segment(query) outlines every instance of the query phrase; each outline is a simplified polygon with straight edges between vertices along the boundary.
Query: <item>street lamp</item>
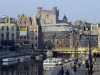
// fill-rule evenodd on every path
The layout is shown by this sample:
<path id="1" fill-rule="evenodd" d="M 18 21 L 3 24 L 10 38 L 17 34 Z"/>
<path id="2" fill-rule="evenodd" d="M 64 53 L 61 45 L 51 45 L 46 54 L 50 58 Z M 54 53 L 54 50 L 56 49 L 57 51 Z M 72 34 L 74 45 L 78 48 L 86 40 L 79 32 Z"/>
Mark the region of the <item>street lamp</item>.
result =
<path id="1" fill-rule="evenodd" d="M 73 32 L 73 45 L 75 49 L 75 55 L 74 53 L 75 58 L 74 65 L 74 70 L 76 73 L 76 67 L 78 60 L 78 44 L 76 40 L 77 40 L 77 34 L 78 34 L 76 29 L 74 29 Z"/>
<path id="2" fill-rule="evenodd" d="M 56 36 L 56 34 L 54 33 L 52 33 L 53 45 L 54 47 L 54 39 Z"/>
<path id="3" fill-rule="evenodd" d="M 89 75 L 92 75 L 93 71 L 92 70 L 93 66 L 92 62 L 91 49 L 91 27 L 90 30 L 90 34 L 88 39 L 89 43 L 89 61 L 90 59 L 89 66 Z M 89 31 L 89 27 L 85 27 L 84 29 L 85 31 Z"/>
<path id="4" fill-rule="evenodd" d="M 78 62 L 78 44 L 77 42 L 76 48 L 77 54 L 76 59 L 77 57 L 76 61 Z"/>
<path id="5" fill-rule="evenodd" d="M 90 34 L 89 43 L 89 58 L 90 62 L 89 65 L 90 63 L 89 70 L 89 75 L 92 75 L 93 70 L 92 72 L 93 65 L 92 62 L 91 49 L 91 36 Z"/>
<path id="6" fill-rule="evenodd" d="M 73 32 L 73 39 L 74 37 L 73 42 L 75 49 L 75 58 L 76 58 L 75 62 L 78 62 L 78 44 L 77 37 L 78 39 L 77 35 L 78 35 L 76 28 Z M 76 41 L 76 42 L 75 43 L 75 41 Z"/>

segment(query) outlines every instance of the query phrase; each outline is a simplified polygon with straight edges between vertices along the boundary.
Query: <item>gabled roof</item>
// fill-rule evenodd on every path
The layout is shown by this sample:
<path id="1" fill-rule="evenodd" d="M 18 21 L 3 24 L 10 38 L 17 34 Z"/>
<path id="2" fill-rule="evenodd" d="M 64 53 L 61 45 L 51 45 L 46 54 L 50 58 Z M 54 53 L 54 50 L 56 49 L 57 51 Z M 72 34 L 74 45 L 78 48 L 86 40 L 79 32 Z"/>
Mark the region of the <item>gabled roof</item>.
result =
<path id="1" fill-rule="evenodd" d="M 4 20 L 9 19 L 10 21 L 10 23 L 15 23 L 16 25 L 17 21 L 15 18 L 13 18 L 6 16 L 2 17 L 4 18 L 0 18 L 0 23 L 8 23 Z"/>

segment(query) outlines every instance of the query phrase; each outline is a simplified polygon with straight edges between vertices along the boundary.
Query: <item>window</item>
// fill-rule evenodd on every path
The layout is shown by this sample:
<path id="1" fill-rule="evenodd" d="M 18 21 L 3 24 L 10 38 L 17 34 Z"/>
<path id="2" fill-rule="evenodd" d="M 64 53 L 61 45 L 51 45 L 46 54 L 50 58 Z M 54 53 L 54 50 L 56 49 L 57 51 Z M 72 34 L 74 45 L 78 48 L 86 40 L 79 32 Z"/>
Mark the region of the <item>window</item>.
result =
<path id="1" fill-rule="evenodd" d="M 23 36 L 20 36 L 20 39 L 23 39 Z"/>
<path id="2" fill-rule="evenodd" d="M 4 39 L 4 33 L 1 34 L 2 40 Z"/>
<path id="3" fill-rule="evenodd" d="M 2 26 L 2 31 L 4 31 L 4 26 Z"/>
<path id="4" fill-rule="evenodd" d="M 7 25 L 7 31 L 9 31 L 9 27 Z"/>
<path id="5" fill-rule="evenodd" d="M 46 60 L 43 62 L 48 63 L 48 61 Z"/>
<path id="6" fill-rule="evenodd" d="M 64 44 L 68 44 L 69 43 L 68 39 L 65 39 L 64 42 Z"/>
<path id="7" fill-rule="evenodd" d="M 29 35 L 27 35 L 27 39 L 29 39 Z"/>
<path id="8" fill-rule="evenodd" d="M 20 24 L 22 24 L 22 21 L 20 21 Z"/>
<path id="9" fill-rule="evenodd" d="M 19 27 L 17 25 L 17 31 L 19 31 Z"/>
<path id="10" fill-rule="evenodd" d="M 59 40 L 57 40 L 57 44 L 59 44 Z"/>
<path id="11" fill-rule="evenodd" d="M 26 21 L 23 21 L 23 24 L 26 24 Z"/>
<path id="12" fill-rule="evenodd" d="M 9 23 L 9 19 L 7 19 L 7 23 Z"/>
<path id="13" fill-rule="evenodd" d="M 37 31 L 34 32 L 37 33 Z"/>
<path id="14" fill-rule="evenodd" d="M 20 21 L 20 24 L 26 24 L 26 21 Z"/>
<path id="15" fill-rule="evenodd" d="M 23 36 L 24 39 L 26 39 L 26 36 Z"/>
<path id="16" fill-rule="evenodd" d="M 17 34 L 17 39 L 19 39 L 19 36 Z"/>
<path id="17" fill-rule="evenodd" d="M 52 63 L 51 59 L 49 62 L 50 63 Z"/>
<path id="18" fill-rule="evenodd" d="M 12 33 L 12 40 L 14 40 L 14 33 Z"/>
<path id="19" fill-rule="evenodd" d="M 29 41 L 24 41 L 24 44 L 29 44 Z"/>
<path id="20" fill-rule="evenodd" d="M 57 63 L 57 61 L 53 61 L 53 63 Z"/>
<path id="21" fill-rule="evenodd" d="M 29 31 L 29 26 L 27 26 L 27 31 Z"/>
<path id="22" fill-rule="evenodd" d="M 14 31 L 14 27 L 12 25 L 12 31 Z"/>
<path id="23" fill-rule="evenodd" d="M 20 39 L 26 39 L 26 36 L 20 36 Z"/>
<path id="24" fill-rule="evenodd" d="M 37 37 L 35 37 L 35 40 L 37 40 Z"/>
<path id="25" fill-rule="evenodd" d="M 9 40 L 9 33 L 6 33 L 6 39 Z"/>
<path id="26" fill-rule="evenodd" d="M 4 33 L 2 33 L 2 37 L 4 37 Z"/>

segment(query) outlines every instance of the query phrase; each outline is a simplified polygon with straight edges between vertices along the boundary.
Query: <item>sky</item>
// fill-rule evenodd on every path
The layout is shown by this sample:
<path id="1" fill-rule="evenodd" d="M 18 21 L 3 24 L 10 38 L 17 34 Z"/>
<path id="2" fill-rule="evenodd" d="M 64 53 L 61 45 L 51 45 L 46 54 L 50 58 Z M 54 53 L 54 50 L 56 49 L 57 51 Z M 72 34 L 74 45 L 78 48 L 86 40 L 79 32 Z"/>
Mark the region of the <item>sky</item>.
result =
<path id="1" fill-rule="evenodd" d="M 100 24 L 100 0 L 0 0 L 0 17 L 2 17 L 4 15 L 9 16 L 14 18 L 18 18 L 17 16 L 21 14 L 21 13 L 25 13 L 27 16 L 31 16 L 36 15 L 37 11 L 37 7 L 38 7 L 42 6 L 44 10 L 45 9 L 52 9 L 52 7 L 56 6 L 59 10 L 60 14 L 59 12 L 59 18 L 62 19 L 64 15 L 66 15 L 68 19 L 68 21 L 75 22 L 73 21 L 80 20 L 85 21 L 93 23 L 97 23 L 99 22 Z"/>

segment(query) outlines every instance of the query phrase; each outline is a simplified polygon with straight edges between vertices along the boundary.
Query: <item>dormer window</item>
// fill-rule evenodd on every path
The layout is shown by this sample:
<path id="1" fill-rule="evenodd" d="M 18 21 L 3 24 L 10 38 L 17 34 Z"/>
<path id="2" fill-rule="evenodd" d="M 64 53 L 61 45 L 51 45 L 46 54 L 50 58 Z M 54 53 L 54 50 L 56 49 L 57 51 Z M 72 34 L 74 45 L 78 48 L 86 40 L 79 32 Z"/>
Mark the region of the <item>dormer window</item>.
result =
<path id="1" fill-rule="evenodd" d="M 9 23 L 9 19 L 7 19 L 6 22 Z"/>

